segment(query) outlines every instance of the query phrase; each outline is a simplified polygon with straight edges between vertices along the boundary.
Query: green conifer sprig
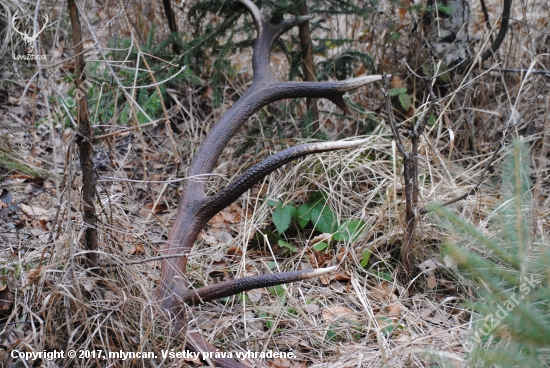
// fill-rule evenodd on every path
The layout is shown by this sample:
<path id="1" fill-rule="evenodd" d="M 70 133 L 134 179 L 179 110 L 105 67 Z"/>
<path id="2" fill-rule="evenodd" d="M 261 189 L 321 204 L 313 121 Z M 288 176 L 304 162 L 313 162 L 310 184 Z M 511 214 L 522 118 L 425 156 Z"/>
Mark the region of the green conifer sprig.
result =
<path id="1" fill-rule="evenodd" d="M 550 245 L 535 230 L 532 207 L 534 201 L 529 174 L 529 156 L 524 144 L 516 140 L 504 164 L 501 184 L 502 202 L 498 204 L 491 215 L 486 228 L 482 230 L 454 215 L 448 208 L 432 207 L 434 213 L 447 223 L 461 246 L 449 243 L 444 246 L 444 251 L 457 262 L 465 276 L 476 286 L 479 299 L 468 302 L 468 306 L 477 313 L 471 336 L 463 345 L 469 356 L 471 366 L 498 367 L 540 367 L 550 365 L 550 291 L 549 287 L 550 271 Z M 470 250 L 465 249 L 464 244 L 469 244 Z"/>

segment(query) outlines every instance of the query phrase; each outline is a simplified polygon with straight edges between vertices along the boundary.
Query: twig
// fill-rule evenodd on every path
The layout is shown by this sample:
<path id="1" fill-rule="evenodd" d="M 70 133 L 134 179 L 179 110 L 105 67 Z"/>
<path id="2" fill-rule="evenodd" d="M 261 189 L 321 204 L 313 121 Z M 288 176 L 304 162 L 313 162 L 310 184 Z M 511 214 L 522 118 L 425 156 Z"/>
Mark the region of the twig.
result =
<path id="1" fill-rule="evenodd" d="M 85 248 L 90 251 L 87 257 L 89 267 L 97 265 L 97 255 L 95 252 L 98 248 L 97 218 L 95 208 L 95 190 L 96 182 L 93 167 L 93 160 L 94 154 L 92 142 L 92 130 L 89 118 L 86 92 L 84 96 L 78 100 L 78 128 L 75 141 L 78 147 L 82 174 L 82 213 L 85 229 L 84 238 Z M 78 55 L 75 62 L 76 80 L 76 88 L 80 90 L 84 90 L 83 81 L 85 76 L 84 72 L 86 64 L 83 56 L 82 49 L 81 26 L 79 16 L 79 11 L 74 0 L 68 0 L 68 4 L 73 32 L 73 42 L 75 51 Z"/>

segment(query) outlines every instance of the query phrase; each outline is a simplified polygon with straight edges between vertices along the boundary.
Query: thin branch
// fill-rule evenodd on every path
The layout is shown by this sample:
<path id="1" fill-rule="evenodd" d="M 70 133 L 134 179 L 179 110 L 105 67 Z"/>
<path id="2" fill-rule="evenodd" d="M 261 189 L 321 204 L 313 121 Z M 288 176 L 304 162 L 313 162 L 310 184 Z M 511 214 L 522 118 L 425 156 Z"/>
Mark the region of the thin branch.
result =
<path id="1" fill-rule="evenodd" d="M 397 127 L 389 94 L 390 84 L 390 76 L 385 74 L 382 78 L 385 86 L 381 89 L 384 96 L 386 108 L 386 112 L 388 116 L 388 123 L 392 132 L 397 147 L 400 153 L 404 158 L 408 157 L 408 153 L 406 150 L 400 135 L 397 129 Z"/>
<path id="2" fill-rule="evenodd" d="M 499 32 L 489 48 L 482 53 L 480 63 L 481 63 L 489 58 L 497 51 L 504 39 L 506 35 L 509 25 L 510 15 L 512 3 L 513 0 L 504 0 L 504 4 Z"/>

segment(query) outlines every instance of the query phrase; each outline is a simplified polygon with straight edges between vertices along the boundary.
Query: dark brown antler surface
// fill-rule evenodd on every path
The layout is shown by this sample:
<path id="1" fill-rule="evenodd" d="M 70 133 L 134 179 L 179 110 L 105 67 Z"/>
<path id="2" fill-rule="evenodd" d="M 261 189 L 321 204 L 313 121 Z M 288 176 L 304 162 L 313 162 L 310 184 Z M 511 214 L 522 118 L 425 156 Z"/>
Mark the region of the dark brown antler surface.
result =
<path id="1" fill-rule="evenodd" d="M 189 253 L 200 231 L 213 216 L 234 201 L 261 179 L 278 168 L 291 161 L 309 154 L 356 147 L 366 141 L 346 141 L 305 144 L 286 149 L 264 160 L 247 171 L 218 193 L 212 196 L 207 196 L 205 191 L 206 181 L 194 181 L 193 178 L 207 177 L 213 170 L 223 150 L 230 140 L 253 114 L 268 104 L 282 99 L 303 97 L 328 98 L 349 114 L 349 110 L 343 99 L 343 93 L 382 79 L 380 76 L 368 76 L 335 82 L 280 82 L 273 75 L 269 66 L 270 54 L 273 43 L 280 35 L 309 18 L 305 17 L 292 18 L 275 25 L 266 20 L 256 5 L 251 0 L 239 0 L 247 7 L 253 18 L 257 31 L 257 37 L 254 48 L 252 61 L 254 75 L 252 84 L 246 92 L 220 120 L 207 137 L 197 154 L 188 173 L 191 180 L 187 181 L 183 190 L 178 213 L 168 238 L 164 254 L 169 255 L 185 255 Z M 298 271 L 249 277 L 231 281 L 195 290 L 190 290 L 185 279 L 187 256 L 167 259 L 162 262 L 161 281 L 156 296 L 162 307 L 167 311 L 180 327 L 184 327 L 184 309 L 182 303 L 195 304 L 226 296 L 234 295 L 243 291 L 315 277 L 333 270 L 334 268 Z M 188 334 L 189 344 L 198 350 L 207 349 L 209 345 L 196 333 Z M 223 366 L 232 366 L 233 363 L 217 362 Z"/>

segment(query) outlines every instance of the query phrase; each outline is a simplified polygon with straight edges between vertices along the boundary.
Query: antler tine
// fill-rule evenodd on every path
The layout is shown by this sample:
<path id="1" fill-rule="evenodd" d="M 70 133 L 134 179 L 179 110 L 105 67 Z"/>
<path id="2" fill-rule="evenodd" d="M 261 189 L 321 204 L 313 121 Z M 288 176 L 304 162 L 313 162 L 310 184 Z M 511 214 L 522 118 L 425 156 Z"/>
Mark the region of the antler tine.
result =
<path id="1" fill-rule="evenodd" d="M 276 33 L 273 41 L 275 40 L 284 33 L 294 27 L 300 25 L 300 24 L 313 18 L 312 14 L 306 16 L 302 16 L 294 17 L 287 19 L 283 21 L 277 25 L 277 31 Z"/>
<path id="2" fill-rule="evenodd" d="M 198 305 L 212 300 L 235 295 L 242 292 L 254 289 L 295 282 L 320 276 L 331 272 L 337 269 L 337 266 L 317 269 L 310 269 L 295 271 L 267 274 L 250 276 L 215 284 L 198 289 L 189 291 L 186 295 L 181 296 L 183 301 L 190 305 Z"/>
<path id="3" fill-rule="evenodd" d="M 362 140 L 348 141 L 325 142 L 305 144 L 291 147 L 277 153 L 263 160 L 249 169 L 216 195 L 209 197 L 209 202 L 216 205 L 211 209 L 216 213 L 223 209 L 241 196 L 245 192 L 264 177 L 287 163 L 304 156 L 312 154 L 330 151 L 353 148 L 368 142 L 368 138 Z"/>

